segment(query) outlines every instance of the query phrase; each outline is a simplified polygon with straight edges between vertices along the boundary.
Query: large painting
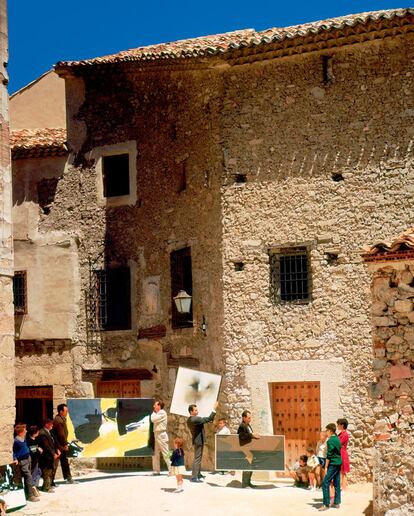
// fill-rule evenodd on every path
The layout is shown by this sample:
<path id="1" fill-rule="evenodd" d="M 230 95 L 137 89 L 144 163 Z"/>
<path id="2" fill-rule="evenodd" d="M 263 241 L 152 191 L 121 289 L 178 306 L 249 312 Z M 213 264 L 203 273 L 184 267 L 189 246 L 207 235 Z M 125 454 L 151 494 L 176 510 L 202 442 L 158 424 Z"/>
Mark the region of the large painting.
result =
<path id="1" fill-rule="evenodd" d="M 152 427 L 150 421 L 153 403 L 153 399 L 129 398 L 120 399 L 114 398 L 96 398 L 92 399 L 79 398 L 67 400 L 69 414 L 67 419 L 68 427 L 69 456 L 76 457 L 140 457 L 153 455 L 152 438 Z"/>
<path id="2" fill-rule="evenodd" d="M 238 435 L 216 435 L 216 470 L 223 470 L 263 471 L 283 471 L 285 468 L 284 445 L 284 436 L 277 435 L 273 436 L 262 436 L 258 439 L 253 439 L 250 443 L 240 446 Z"/>
<path id="3" fill-rule="evenodd" d="M 214 408 L 214 405 L 217 400 L 220 387 L 221 379 L 220 375 L 180 367 L 178 370 L 176 380 L 170 411 L 171 413 L 184 416 L 189 416 L 188 407 L 191 404 L 197 404 L 199 411 L 199 416 L 204 417 L 210 415 Z"/>
<path id="4" fill-rule="evenodd" d="M 8 512 L 26 506 L 26 501 L 25 492 L 23 488 L 23 483 L 18 467 L 14 464 L 10 464 L 6 465 L 0 466 L 0 499 L 2 499 L 6 502 Z"/>

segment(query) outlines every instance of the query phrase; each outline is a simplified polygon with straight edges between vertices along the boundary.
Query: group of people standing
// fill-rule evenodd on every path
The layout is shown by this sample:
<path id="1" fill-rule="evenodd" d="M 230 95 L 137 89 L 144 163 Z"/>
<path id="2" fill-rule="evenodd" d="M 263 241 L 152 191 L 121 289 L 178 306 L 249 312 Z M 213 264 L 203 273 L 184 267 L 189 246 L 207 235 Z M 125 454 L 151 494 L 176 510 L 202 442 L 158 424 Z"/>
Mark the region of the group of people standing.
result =
<path id="1" fill-rule="evenodd" d="M 33 425 L 27 429 L 27 425 L 23 423 L 17 423 L 14 428 L 13 459 L 19 475 L 23 478 L 26 497 L 31 502 L 39 502 L 40 490 L 39 486 L 41 477 L 43 479 L 42 492 L 53 493 L 56 486 L 54 481 L 57 468 L 60 461 L 63 476 L 67 483 L 76 483 L 72 478 L 67 454 L 68 450 L 68 431 L 66 419 L 68 412 L 67 404 L 60 404 L 57 408 L 57 413 L 54 419 L 46 419 L 41 429 Z"/>
<path id="2" fill-rule="evenodd" d="M 308 447 L 306 455 L 301 455 L 290 474 L 295 481 L 295 485 L 299 487 L 308 487 L 314 490 L 318 487 L 322 487 L 323 497 L 323 504 L 320 509 L 322 511 L 328 510 L 330 506 L 338 508 L 341 502 L 341 490 L 345 490 L 347 485 L 347 475 L 350 470 L 350 463 L 347 448 L 349 440 L 349 435 L 347 431 L 348 421 L 343 418 L 337 420 L 337 424 L 331 423 L 326 426 L 326 431 L 322 431 L 316 447 L 316 453 L 312 447 Z"/>
<path id="3" fill-rule="evenodd" d="M 151 420 L 153 424 L 155 444 L 154 448 L 153 465 L 154 474 L 160 474 L 160 452 L 168 468 L 170 475 L 175 475 L 177 479 L 177 488 L 175 492 L 183 492 L 183 475 L 185 471 L 184 460 L 183 439 L 179 437 L 174 438 L 174 450 L 170 458 L 169 445 L 169 439 L 167 431 L 167 415 L 162 401 L 156 400 L 153 406 L 153 411 L 151 415 Z M 209 416 L 203 417 L 199 416 L 198 406 L 192 403 L 188 408 L 189 414 L 187 421 L 187 426 L 191 434 L 194 453 L 194 456 L 190 481 L 194 483 L 203 482 L 204 477 L 201 473 L 201 465 L 205 442 L 205 432 L 204 425 L 214 421 L 218 404 L 216 401 L 213 410 Z M 241 445 L 247 444 L 254 439 L 260 439 L 259 435 L 253 432 L 251 425 L 251 415 L 250 411 L 246 410 L 242 414 L 242 420 L 238 429 L 239 440 Z M 255 488 L 251 481 L 252 471 L 244 471 L 242 475 L 242 488 Z M 223 435 L 227 435 L 231 433 L 224 418 L 218 419 L 217 433 Z"/>
<path id="4" fill-rule="evenodd" d="M 42 491 L 48 493 L 54 492 L 56 471 L 60 461 L 63 476 L 66 482 L 71 484 L 76 482 L 72 479 L 68 458 L 68 431 L 66 419 L 68 414 L 67 404 L 60 404 L 57 408 L 57 415 L 53 420 L 46 419 L 42 428 L 31 426 L 28 431 L 25 423 L 15 424 L 15 436 L 13 444 L 13 458 L 24 484 L 27 499 L 32 502 L 39 501 L 39 481 L 43 478 Z M 344 490 L 347 484 L 347 474 L 350 469 L 347 448 L 349 437 L 347 430 L 348 423 L 346 419 L 338 419 L 337 424 L 331 423 L 326 426 L 326 431 L 322 432 L 315 452 L 313 448 L 309 447 L 306 455 L 302 455 L 291 474 L 296 484 L 301 486 L 322 487 L 323 504 L 319 510 L 326 511 L 330 506 L 339 507 L 341 502 L 341 483 Z M 160 454 L 162 455 L 171 476 L 176 476 L 177 482 L 176 492 L 183 492 L 183 476 L 185 472 L 184 453 L 184 439 L 178 435 L 174 440 L 174 451 L 170 453 L 167 429 L 168 417 L 162 400 L 156 400 L 153 405 L 153 411 L 150 417 L 153 424 L 154 440 L 153 471 L 156 476 L 160 474 Z M 188 408 L 189 414 L 187 425 L 192 437 L 194 456 L 190 482 L 202 482 L 204 477 L 201 473 L 201 466 L 204 447 L 206 441 L 204 425 L 214 421 L 218 404 L 216 403 L 210 415 L 206 417 L 200 417 L 197 405 L 191 404 Z M 238 428 L 239 441 L 242 446 L 261 437 L 252 430 L 250 411 L 246 410 L 242 412 L 242 420 Z M 252 471 L 244 471 L 242 475 L 242 488 L 257 487 L 251 483 Z M 218 434 L 230 434 L 226 419 L 220 418 L 216 429 Z M 332 500 L 330 489 L 335 493 Z"/>
<path id="5" fill-rule="evenodd" d="M 323 495 L 323 503 L 319 510 L 324 511 L 331 507 L 339 508 L 341 503 L 341 485 L 344 490 L 347 484 L 347 475 L 350 470 L 350 464 L 347 450 L 349 435 L 347 431 L 348 423 L 346 419 L 340 418 L 335 426 L 333 422 L 326 426 L 326 430 L 321 432 L 320 439 L 315 450 L 309 446 L 306 455 L 301 456 L 292 474 L 296 485 L 309 486 L 314 488 L 321 487 Z M 154 425 L 155 447 L 153 461 L 154 474 L 160 474 L 160 460 L 159 456 L 161 452 L 170 474 L 177 477 L 177 488 L 175 492 L 183 492 L 184 454 L 182 437 L 176 437 L 174 441 L 174 450 L 170 458 L 168 442 L 169 443 L 167 431 L 167 414 L 164 409 L 164 403 L 158 400 L 154 404 L 151 419 Z M 189 414 L 187 425 L 191 433 L 194 455 L 190 482 L 202 482 L 204 477 L 201 473 L 201 464 L 205 440 L 205 434 L 204 425 L 214 421 L 217 407 L 217 402 L 210 416 L 200 417 L 198 413 L 198 406 L 193 404 L 188 407 Z M 239 441 L 242 446 L 261 437 L 253 431 L 251 424 L 252 417 L 250 411 L 246 410 L 242 412 L 242 420 L 238 428 Z M 252 471 L 244 471 L 242 475 L 242 488 L 257 487 L 251 483 Z M 219 419 L 217 434 L 231 434 L 224 419 Z"/>

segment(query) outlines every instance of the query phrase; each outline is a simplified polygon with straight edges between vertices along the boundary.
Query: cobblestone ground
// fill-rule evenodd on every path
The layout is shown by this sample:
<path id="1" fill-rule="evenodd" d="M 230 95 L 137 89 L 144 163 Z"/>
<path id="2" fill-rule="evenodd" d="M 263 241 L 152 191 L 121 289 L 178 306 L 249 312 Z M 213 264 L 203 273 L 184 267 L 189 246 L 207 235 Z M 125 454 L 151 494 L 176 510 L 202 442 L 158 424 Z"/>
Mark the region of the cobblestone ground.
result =
<path id="1" fill-rule="evenodd" d="M 184 493 L 173 493 L 175 486 L 175 478 L 170 478 L 165 475 L 155 477 L 147 473 L 130 473 L 109 475 L 95 473 L 78 479 L 79 483 L 75 485 L 68 485 L 60 483 L 54 494 L 42 493 L 40 502 L 29 504 L 14 515 L 43 515 L 54 516 L 69 515 L 154 516 L 162 515 L 181 516 L 196 514 L 229 516 L 292 516 L 318 515 L 317 509 L 321 504 L 322 495 L 320 491 L 314 492 L 295 488 L 286 482 L 269 483 L 255 482 L 259 487 L 254 490 L 240 488 L 240 477 L 227 475 L 207 474 L 204 484 L 193 484 L 185 480 Z M 333 516 L 372 516 L 371 502 L 372 496 L 372 486 L 368 484 L 358 484 L 349 487 L 348 491 L 344 493 L 341 509 L 329 509 Z"/>

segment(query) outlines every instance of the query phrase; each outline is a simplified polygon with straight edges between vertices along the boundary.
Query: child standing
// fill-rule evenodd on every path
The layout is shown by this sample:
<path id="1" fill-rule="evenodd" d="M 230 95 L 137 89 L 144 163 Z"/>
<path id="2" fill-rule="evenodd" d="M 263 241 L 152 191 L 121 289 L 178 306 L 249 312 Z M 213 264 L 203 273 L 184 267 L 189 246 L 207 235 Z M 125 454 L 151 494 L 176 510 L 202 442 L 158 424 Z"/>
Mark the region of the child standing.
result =
<path id="1" fill-rule="evenodd" d="M 350 462 L 347 449 L 348 444 L 349 440 L 349 435 L 347 431 L 348 423 L 347 419 L 343 418 L 339 418 L 337 422 L 338 437 L 341 443 L 341 455 L 342 459 L 341 476 L 341 486 L 342 490 L 346 490 L 347 486 L 347 475 L 350 471 Z"/>
<path id="2" fill-rule="evenodd" d="M 31 464 L 30 451 L 25 439 L 26 439 L 27 430 L 25 424 L 15 424 L 15 432 L 16 436 L 13 443 L 13 457 L 14 461 L 19 467 L 21 475 L 24 479 L 24 485 L 27 498 L 30 502 L 35 502 L 39 501 L 39 497 L 37 497 L 33 485 L 31 470 Z"/>
<path id="3" fill-rule="evenodd" d="M 307 464 L 309 475 L 309 481 L 312 491 L 316 491 L 316 487 L 318 487 L 321 485 L 317 481 L 317 476 L 320 482 L 320 474 L 318 475 L 319 469 L 320 471 L 321 466 L 317 457 L 312 447 L 307 447 Z"/>
<path id="4" fill-rule="evenodd" d="M 179 437 L 174 439 L 174 450 L 171 456 L 171 474 L 176 476 L 177 482 L 177 487 L 174 492 L 177 493 L 183 492 L 183 475 L 185 472 L 184 460 L 183 439 Z"/>
<path id="5" fill-rule="evenodd" d="M 215 432 L 219 435 L 229 435 L 231 434 L 230 430 L 227 425 L 227 422 L 225 418 L 221 418 L 218 420 L 217 427 L 217 432 Z"/>
<path id="6" fill-rule="evenodd" d="M 43 450 L 39 445 L 39 428 L 34 425 L 30 426 L 26 436 L 26 442 L 28 446 L 30 451 L 31 463 L 31 469 L 33 485 L 33 490 L 36 496 L 40 496 L 39 490 L 38 488 L 40 479 L 42 475 L 41 470 L 39 466 L 39 457 Z"/>
<path id="7" fill-rule="evenodd" d="M 327 435 L 325 431 L 321 431 L 319 441 L 317 442 L 316 449 L 316 454 L 320 463 L 323 469 L 325 467 L 327 450 Z"/>
<path id="8" fill-rule="evenodd" d="M 334 508 L 340 508 L 341 499 L 340 478 L 342 460 L 341 455 L 341 444 L 336 432 L 336 427 L 334 423 L 326 425 L 327 436 L 328 434 L 327 448 L 326 471 L 324 479 L 322 483 L 323 499 L 323 504 L 319 509 L 319 511 L 325 511 L 329 509 L 330 505 L 330 497 L 329 488 L 331 481 L 333 481 L 335 494 L 333 505 Z"/>

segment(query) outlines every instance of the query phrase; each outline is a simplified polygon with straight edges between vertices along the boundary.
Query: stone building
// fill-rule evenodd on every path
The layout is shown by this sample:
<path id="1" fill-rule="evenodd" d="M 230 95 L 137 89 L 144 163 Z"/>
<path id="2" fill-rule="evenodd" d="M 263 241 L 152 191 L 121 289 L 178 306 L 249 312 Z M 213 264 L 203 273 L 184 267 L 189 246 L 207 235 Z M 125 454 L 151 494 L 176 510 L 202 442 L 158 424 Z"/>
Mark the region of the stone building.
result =
<path id="1" fill-rule="evenodd" d="M 13 235 L 15 254 L 14 270 L 16 407 L 16 419 L 31 424 L 40 424 L 44 418 L 53 416 L 53 404 L 60 403 L 73 383 L 71 351 L 78 307 L 79 289 L 77 247 L 76 239 L 73 235 L 57 231 L 39 232 L 39 221 L 50 212 L 59 179 L 63 176 L 67 160 L 64 82 L 51 70 L 10 97 L 10 115 L 13 170 Z"/>
<path id="2" fill-rule="evenodd" d="M 12 459 L 11 448 L 11 439 L 13 434 L 14 414 L 14 356 L 13 327 L 13 299 L 12 294 L 13 262 L 12 213 L 11 161 L 10 157 L 8 95 L 7 89 L 8 77 L 6 68 L 8 59 L 7 7 L 5 0 L 0 0 L 0 7 L 0 351 L 0 367 L 1 371 L 0 378 L 0 465 L 9 463 Z"/>
<path id="3" fill-rule="evenodd" d="M 376 244 L 364 256 L 373 276 L 372 285 L 372 301 L 373 345 L 374 357 L 373 364 L 375 379 L 371 389 L 376 420 L 374 428 L 374 462 L 373 467 L 374 489 L 374 515 L 393 514 L 396 509 L 399 515 L 414 514 L 414 462 L 412 452 L 414 445 L 414 313 L 413 307 L 414 289 L 414 229 L 410 228 L 391 243 L 383 242 Z"/>
<path id="4" fill-rule="evenodd" d="M 29 198 L 23 192 L 36 190 L 36 181 L 51 177 L 45 173 L 24 174 L 25 159 L 15 160 L 18 177 L 15 189 L 15 210 L 34 210 L 22 219 L 35 223 L 36 245 L 25 241 L 27 257 L 31 249 L 41 253 L 43 240 L 70 259 L 75 269 L 73 284 L 62 277 L 51 269 L 48 289 L 60 284 L 69 289 L 66 308 L 57 310 L 55 300 L 49 305 L 65 319 L 67 332 L 52 337 L 19 339 L 18 385 L 51 387 L 54 400 L 87 395 L 155 395 L 170 400 L 178 365 L 223 373 L 222 410 L 236 427 L 242 408 L 251 407 L 257 432 L 285 434 L 288 461 L 295 459 L 309 443 L 315 441 L 320 427 L 344 415 L 350 420 L 353 479 L 369 478 L 372 459 L 372 430 L 375 420 L 367 392 L 372 381 L 369 306 L 369 274 L 359 253 L 362 246 L 381 234 L 386 238 L 404 228 L 412 217 L 413 161 L 412 149 L 414 108 L 412 75 L 414 10 L 404 9 L 356 15 L 282 29 L 247 30 L 136 49 L 86 61 L 57 63 L 56 72 L 65 79 L 68 156 L 62 162 L 46 212 L 41 208 L 38 193 Z M 182 289 L 192 296 L 192 313 L 185 317 L 176 312 L 172 298 Z M 173 420 L 171 430 L 184 432 L 185 418 Z M 26 372 L 34 359 L 39 367 L 36 377 L 27 378 Z M 63 383 L 54 373 L 56 363 L 66 371 Z M 213 447 L 209 447 L 207 460 L 211 463 Z"/>

